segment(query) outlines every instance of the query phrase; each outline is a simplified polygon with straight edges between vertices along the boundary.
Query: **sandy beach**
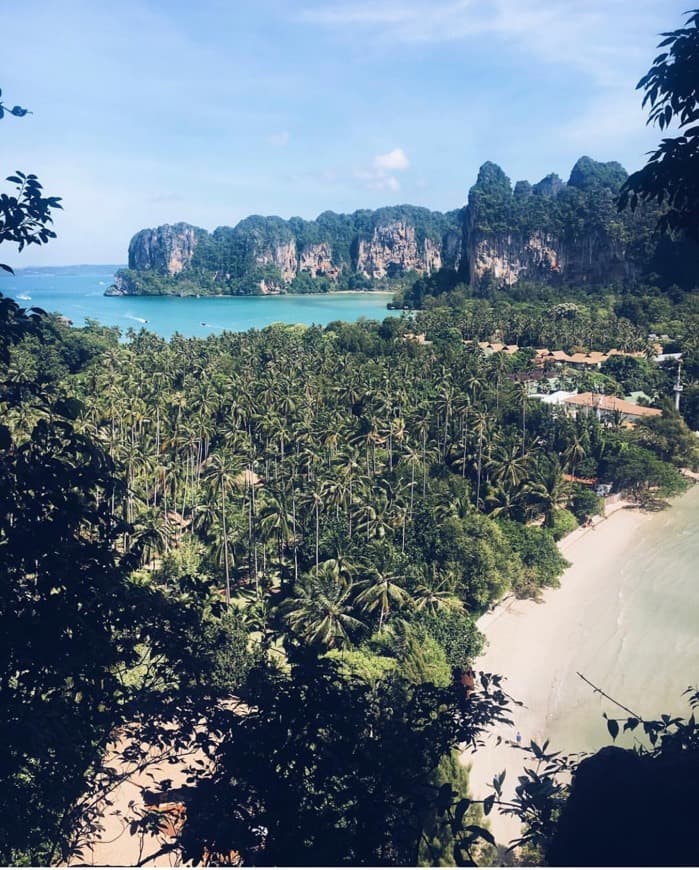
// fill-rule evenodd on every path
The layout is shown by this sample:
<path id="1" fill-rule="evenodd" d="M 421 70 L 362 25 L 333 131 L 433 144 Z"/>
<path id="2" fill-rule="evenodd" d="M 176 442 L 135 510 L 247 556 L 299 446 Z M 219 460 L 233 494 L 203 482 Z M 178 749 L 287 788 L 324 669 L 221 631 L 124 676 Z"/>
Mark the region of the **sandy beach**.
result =
<path id="1" fill-rule="evenodd" d="M 475 666 L 480 670 L 506 675 L 505 689 L 524 705 L 513 709 L 514 724 L 488 736 L 485 746 L 476 753 L 465 752 L 461 760 L 470 767 L 471 794 L 483 798 L 494 775 L 506 769 L 505 796 L 510 796 L 521 772 L 523 755 L 513 743 L 519 729 L 524 744 L 549 738 L 552 748 L 566 753 L 593 750 L 610 742 L 602 717 L 603 710 L 618 716 L 620 711 L 594 693 L 577 675 L 579 671 L 601 688 L 629 705 L 645 702 L 640 714 L 651 716 L 666 711 L 653 706 L 671 696 L 679 706 L 682 691 L 693 676 L 680 675 L 677 682 L 653 699 L 647 691 L 647 675 L 662 658 L 663 634 L 674 635 L 674 628 L 665 627 L 662 607 L 658 607 L 658 628 L 655 637 L 639 624 L 638 603 L 641 599 L 650 623 L 655 617 L 653 601 L 643 584 L 653 592 L 662 584 L 663 550 L 668 544 L 675 507 L 659 513 L 648 513 L 619 502 L 608 505 L 606 518 L 598 518 L 593 527 L 578 529 L 558 545 L 571 565 L 562 576 L 560 588 L 546 590 L 540 602 L 508 599 L 478 620 L 489 644 Z M 491 829 L 499 842 L 506 843 L 519 835 L 519 821 L 493 812 L 490 817 Z M 697 662 L 693 628 L 690 623 L 684 636 L 681 623 L 678 629 L 681 647 L 677 652 L 692 670 Z M 699 503 L 699 491 L 682 496 L 685 526 Z M 648 577 L 633 561 L 637 554 L 646 561 Z M 695 607 L 697 599 L 687 601 L 684 609 Z M 685 535 L 686 528 L 679 528 L 676 535 Z"/>

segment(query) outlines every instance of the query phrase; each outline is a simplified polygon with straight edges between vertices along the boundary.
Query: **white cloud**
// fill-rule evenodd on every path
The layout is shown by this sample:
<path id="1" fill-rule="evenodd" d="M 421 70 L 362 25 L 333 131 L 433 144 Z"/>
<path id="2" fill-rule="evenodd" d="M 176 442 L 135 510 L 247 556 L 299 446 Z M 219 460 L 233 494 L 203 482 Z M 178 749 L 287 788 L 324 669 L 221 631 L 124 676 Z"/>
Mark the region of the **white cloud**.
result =
<path id="1" fill-rule="evenodd" d="M 385 154 L 376 155 L 373 162 L 374 167 L 377 172 L 389 172 L 406 170 L 410 164 L 407 156 L 402 148 L 397 148 Z"/>
<path id="2" fill-rule="evenodd" d="M 406 171 L 410 165 L 410 161 L 404 150 L 399 147 L 384 154 L 379 154 L 374 157 L 370 167 L 362 167 L 354 170 L 354 176 L 369 190 L 397 192 L 400 188 L 400 182 L 394 173 Z"/>
<path id="3" fill-rule="evenodd" d="M 284 130 L 282 131 L 278 131 L 271 134 L 267 137 L 268 144 L 277 147 L 285 147 L 289 143 L 290 135 L 288 131 Z"/>
<path id="4" fill-rule="evenodd" d="M 597 147 L 619 147 L 627 139 L 639 139 L 639 130 L 643 129 L 645 114 L 635 94 L 619 94 L 614 91 L 602 93 L 572 120 L 558 128 L 558 134 L 561 139 L 588 150 Z"/>
<path id="5" fill-rule="evenodd" d="M 300 16 L 301 20 L 328 25 L 336 25 L 341 26 L 354 24 L 363 25 L 388 24 L 400 24 L 410 20 L 414 15 L 414 3 L 407 2 L 393 2 L 389 0 L 382 2 L 345 2 L 331 8 L 325 5 L 307 8 L 301 11 Z"/>
<path id="6" fill-rule="evenodd" d="M 610 88 L 601 91 L 588 101 L 571 120 L 553 129 L 560 140 L 584 149 L 605 148 L 610 151 L 620 150 L 629 143 L 638 143 L 641 149 L 653 149 L 663 135 L 677 135 L 677 127 L 672 123 L 666 132 L 661 133 L 655 125 L 646 125 L 647 109 L 643 108 L 637 93 Z"/>
<path id="7" fill-rule="evenodd" d="M 515 45 L 547 62 L 581 69 L 596 80 L 606 84 L 623 82 L 628 86 L 626 70 L 629 64 L 638 65 L 639 77 L 645 70 L 645 64 L 658 40 L 655 36 L 665 25 L 660 0 L 638 0 L 632 5 L 626 0 L 574 0 L 555 3 L 550 0 L 372 0 L 342 0 L 330 7 L 324 2 L 306 6 L 298 16 L 307 23 L 349 31 L 353 28 L 371 31 L 369 35 L 383 42 L 404 43 L 429 43 L 450 42 L 490 36 Z"/>

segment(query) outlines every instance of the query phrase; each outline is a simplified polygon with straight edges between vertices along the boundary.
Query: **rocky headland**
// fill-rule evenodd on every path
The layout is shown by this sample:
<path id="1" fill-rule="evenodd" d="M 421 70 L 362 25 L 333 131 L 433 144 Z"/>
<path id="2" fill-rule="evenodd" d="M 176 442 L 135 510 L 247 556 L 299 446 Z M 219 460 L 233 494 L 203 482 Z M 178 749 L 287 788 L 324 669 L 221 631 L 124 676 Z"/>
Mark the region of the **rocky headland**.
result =
<path id="1" fill-rule="evenodd" d="M 656 238 L 654 231 L 657 215 L 649 207 L 635 213 L 617 211 L 617 194 L 628 174 L 618 162 L 598 163 L 585 156 L 576 162 L 567 183 L 552 174 L 533 185 L 522 180 L 513 185 L 500 167 L 485 162 L 463 208 L 444 213 L 407 205 L 343 214 L 325 212 L 315 219 L 250 216 L 233 227 L 220 227 L 211 232 L 182 222 L 139 231 L 130 241 L 127 269 L 119 271 L 108 295 L 178 294 L 237 295 L 407 287 L 418 279 L 441 271 L 472 287 L 509 286 L 525 280 L 561 285 L 599 286 L 636 280 L 661 270 L 680 256 L 669 241 Z"/>

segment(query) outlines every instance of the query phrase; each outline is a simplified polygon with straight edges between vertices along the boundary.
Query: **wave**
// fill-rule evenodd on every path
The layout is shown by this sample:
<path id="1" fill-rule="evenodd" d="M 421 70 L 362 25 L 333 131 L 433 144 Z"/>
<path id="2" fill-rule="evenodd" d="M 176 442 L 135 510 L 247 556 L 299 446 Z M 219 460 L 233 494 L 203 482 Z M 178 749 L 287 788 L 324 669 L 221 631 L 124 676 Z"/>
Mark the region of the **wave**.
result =
<path id="1" fill-rule="evenodd" d="M 17 298 L 24 301 L 30 301 L 32 297 L 27 294 L 18 294 Z"/>

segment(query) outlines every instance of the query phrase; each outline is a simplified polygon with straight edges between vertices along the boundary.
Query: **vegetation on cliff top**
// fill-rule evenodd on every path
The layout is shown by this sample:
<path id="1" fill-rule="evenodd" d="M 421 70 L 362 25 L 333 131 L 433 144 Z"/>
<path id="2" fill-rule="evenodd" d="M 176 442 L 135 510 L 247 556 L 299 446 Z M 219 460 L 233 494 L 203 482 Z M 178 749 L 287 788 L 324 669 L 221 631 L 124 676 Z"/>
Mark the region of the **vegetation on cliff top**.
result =
<path id="1" fill-rule="evenodd" d="M 370 280 L 357 271 L 360 242 L 370 242 L 377 230 L 401 223 L 411 228 L 414 233 L 418 257 L 423 258 L 427 239 L 442 249 L 446 234 L 458 231 L 457 212 L 444 214 L 416 206 L 400 205 L 374 210 L 360 210 L 348 215 L 327 211 L 311 222 L 295 216 L 286 221 L 278 217 L 249 216 L 233 227 L 219 227 L 210 234 L 196 227 L 197 244 L 192 259 L 181 274 L 169 276 L 164 255 L 155 254 L 151 268 L 138 270 L 136 249 L 151 231 L 145 229 L 135 236 L 130 245 L 129 269 L 119 272 L 117 284 L 131 292 L 143 295 L 213 293 L 244 295 L 260 293 L 261 281 L 275 289 L 290 292 L 325 292 L 330 289 L 371 289 L 382 283 Z M 322 256 L 329 261 L 331 272 L 314 275 L 301 271 L 292 278 L 284 277 L 275 259 L 285 247 L 295 271 L 297 258 L 315 246 L 323 246 Z M 394 287 L 405 276 L 397 272 L 387 284 Z"/>
<path id="2" fill-rule="evenodd" d="M 133 268 L 145 258 L 136 250 L 151 234 L 177 227 L 141 231 L 132 241 L 128 269 L 119 273 L 116 284 L 127 292 L 139 294 L 253 294 L 271 288 L 276 292 L 325 292 L 330 289 L 398 289 L 397 305 L 418 306 L 422 291 L 411 288 L 416 280 L 452 287 L 469 281 L 469 257 L 475 256 L 477 246 L 484 241 L 495 251 L 507 248 L 504 259 L 521 257 L 532 239 L 557 252 L 563 265 L 541 264 L 526 272 L 527 281 L 538 279 L 550 285 L 599 287 L 613 273 L 619 286 L 632 286 L 656 273 L 663 285 L 693 286 L 697 282 L 696 257 L 686 242 L 657 235 L 655 230 L 661 213 L 655 204 L 620 212 L 617 205 L 628 174 L 617 162 L 601 163 L 582 156 L 573 167 L 567 184 L 553 174 L 533 185 L 523 180 L 513 186 L 499 165 L 486 161 L 469 193 L 467 207 L 444 214 L 406 205 L 341 215 L 326 211 L 313 221 L 256 216 L 248 217 L 234 227 L 219 227 L 211 234 L 194 227 L 198 244 L 181 274 L 169 275 L 163 250 L 147 254 L 148 268 Z M 358 262 L 360 242 L 371 241 L 376 231 L 400 221 L 413 229 L 417 246 L 415 269 L 428 272 L 424 256 L 427 239 L 440 249 L 444 273 L 420 278 L 401 268 L 392 267 L 387 278 L 377 280 L 363 274 Z M 322 246 L 323 258 L 329 260 L 329 269 L 314 276 L 298 268 L 300 256 L 315 246 Z M 499 288 L 513 282 L 479 274 L 470 290 L 476 292 L 492 284 Z M 385 256 L 390 257 L 391 239 L 379 240 Z M 279 259 L 285 260 L 294 275 L 282 274 Z"/>

